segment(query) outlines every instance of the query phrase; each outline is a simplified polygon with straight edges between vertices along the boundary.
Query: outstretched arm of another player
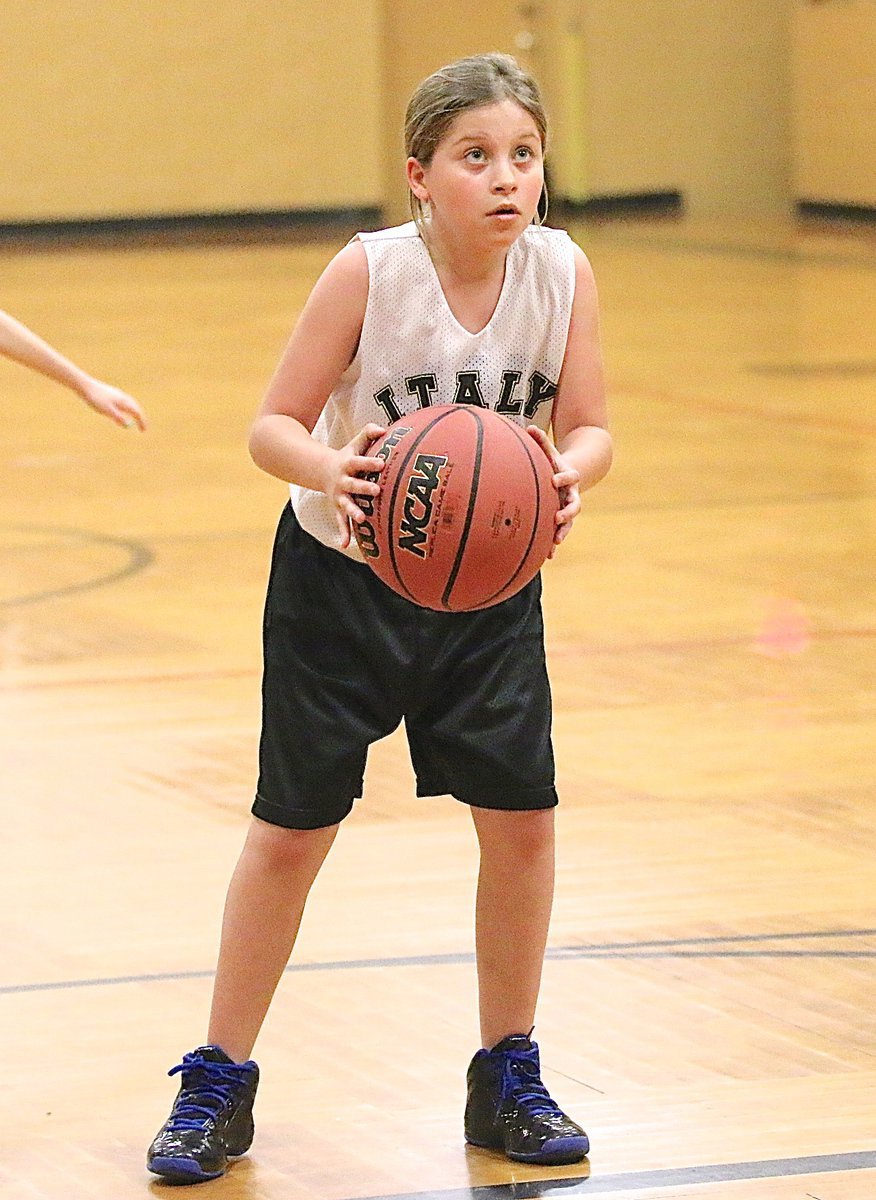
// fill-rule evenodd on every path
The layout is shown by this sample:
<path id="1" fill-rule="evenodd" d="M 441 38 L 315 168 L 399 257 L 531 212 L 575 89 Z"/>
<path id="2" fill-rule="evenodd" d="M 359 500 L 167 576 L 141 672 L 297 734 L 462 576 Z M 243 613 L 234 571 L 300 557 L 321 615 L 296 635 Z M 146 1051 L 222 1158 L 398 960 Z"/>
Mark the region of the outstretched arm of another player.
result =
<path id="1" fill-rule="evenodd" d="M 554 482 L 560 494 L 561 507 L 558 513 L 554 549 L 566 538 L 581 507 L 580 493 L 593 487 L 607 474 L 612 462 L 612 439 L 607 427 L 607 414 L 599 332 L 598 303 L 595 283 L 590 265 L 582 251 L 575 247 L 576 284 L 565 357 L 555 400 L 552 421 L 554 440 L 533 426 L 529 430 L 555 464 Z"/>
<path id="2" fill-rule="evenodd" d="M 340 451 L 316 441 L 310 434 L 329 396 L 356 354 L 368 297 L 368 267 L 364 249 L 359 241 L 352 241 L 331 261 L 312 291 L 267 390 L 250 432 L 249 449 L 255 463 L 270 475 L 327 494 L 334 503 L 343 546 L 350 541 L 350 522 L 365 519 L 353 496 L 379 494 L 379 485 L 361 476 L 381 471 L 384 461 L 366 454 L 369 444 L 385 431 L 374 423 L 357 432 Z"/>
<path id="3" fill-rule="evenodd" d="M 77 393 L 88 405 L 120 426 L 127 427 L 135 424 L 142 430 L 146 428 L 146 418 L 139 404 L 125 392 L 90 375 L 61 354 L 27 327 L 4 311 L 0 311 L 0 354 L 36 371 Z"/>

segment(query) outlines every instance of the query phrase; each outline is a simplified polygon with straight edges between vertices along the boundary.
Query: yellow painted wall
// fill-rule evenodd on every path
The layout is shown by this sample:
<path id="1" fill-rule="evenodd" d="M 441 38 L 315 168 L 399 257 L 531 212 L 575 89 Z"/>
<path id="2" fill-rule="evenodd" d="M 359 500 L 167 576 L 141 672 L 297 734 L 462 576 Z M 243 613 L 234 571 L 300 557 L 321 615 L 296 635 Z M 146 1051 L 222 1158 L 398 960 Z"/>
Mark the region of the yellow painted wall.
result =
<path id="1" fill-rule="evenodd" d="M 556 188 L 574 199 L 648 191 L 682 190 L 693 214 L 787 210 L 790 204 L 790 0 L 558 0 L 541 5 L 541 30 L 536 52 L 539 74 L 544 77 L 557 131 L 553 167 Z"/>
<path id="2" fill-rule="evenodd" d="M 377 0 L 176 0 L 6 0 L 0 7 L 0 221 L 379 204 L 383 166 L 376 150 L 380 140 L 380 68 Z"/>
<path id="3" fill-rule="evenodd" d="M 523 26 L 517 0 L 444 0 L 440 3 L 422 0 L 382 0 L 383 21 L 384 143 L 386 173 L 383 205 L 389 222 L 409 220 L 408 192 L 404 171 L 405 162 L 403 130 L 405 110 L 413 90 L 426 76 L 447 63 L 464 56 L 496 50 L 516 54 L 515 37 Z"/>
<path id="4" fill-rule="evenodd" d="M 797 199 L 827 203 L 876 206 L 876 3 L 872 0 L 845 0 L 834 4 L 797 4 L 794 19 L 794 189 Z"/>
<path id="5" fill-rule="evenodd" d="M 387 128 L 391 139 L 398 139 L 404 97 L 423 74 L 456 55 L 491 48 L 511 51 L 534 70 L 543 85 L 551 119 L 551 177 L 554 194 L 575 200 L 647 192 L 682 191 L 691 214 L 781 212 L 790 210 L 790 0 L 544 0 L 527 4 L 506 0 L 484 0 L 477 5 L 455 0 L 436 6 L 416 0 L 384 0 L 384 39 Z M 388 162 L 390 185 L 388 198 L 393 216 L 405 216 L 396 182 L 402 159 L 397 140 L 389 141 Z"/>
<path id="6" fill-rule="evenodd" d="M 533 67 L 544 85 L 553 124 L 552 178 L 555 194 L 573 197 L 679 189 L 693 214 L 787 212 L 795 197 L 876 204 L 876 157 L 871 150 L 876 117 L 876 0 L 845 0 L 815 5 L 803 0 L 486 0 L 263 0 L 6 0 L 0 7 L 0 222 L 189 213 L 385 205 L 389 220 L 406 215 L 400 121 L 409 91 L 426 72 L 457 55 L 490 48 L 511 50 Z M 792 45 L 798 87 L 791 91 Z"/>

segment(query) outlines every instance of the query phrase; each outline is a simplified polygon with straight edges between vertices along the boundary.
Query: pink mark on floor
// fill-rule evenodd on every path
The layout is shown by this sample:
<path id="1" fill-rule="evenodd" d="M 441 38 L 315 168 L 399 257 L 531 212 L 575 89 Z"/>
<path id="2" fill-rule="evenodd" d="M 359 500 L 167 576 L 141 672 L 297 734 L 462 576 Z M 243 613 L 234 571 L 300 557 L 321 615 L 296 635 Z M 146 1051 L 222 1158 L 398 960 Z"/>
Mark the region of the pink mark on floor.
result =
<path id="1" fill-rule="evenodd" d="M 755 651 L 770 657 L 778 657 L 799 654 L 807 650 L 811 643 L 811 624 L 801 605 L 795 600 L 785 597 L 777 597 L 768 602 L 763 621 L 755 642 Z"/>

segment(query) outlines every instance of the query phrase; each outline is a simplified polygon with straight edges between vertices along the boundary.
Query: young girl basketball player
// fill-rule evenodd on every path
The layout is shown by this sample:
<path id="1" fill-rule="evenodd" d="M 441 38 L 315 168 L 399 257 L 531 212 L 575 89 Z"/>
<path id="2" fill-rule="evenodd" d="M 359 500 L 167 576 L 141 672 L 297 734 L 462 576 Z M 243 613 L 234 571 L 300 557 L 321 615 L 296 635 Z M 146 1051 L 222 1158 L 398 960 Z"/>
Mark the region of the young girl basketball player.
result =
<path id="1" fill-rule="evenodd" d="M 465 1139 L 535 1164 L 575 1162 L 589 1151 L 587 1135 L 552 1100 L 540 1079 L 538 1048 L 531 1038 L 552 900 L 554 775 L 538 577 L 511 598 L 487 610 L 456 614 L 421 609 L 390 591 L 361 560 L 349 527 L 364 518 L 354 497 L 380 490 L 361 477 L 382 467 L 366 450 L 388 422 L 420 405 L 459 402 L 496 408 L 528 427 L 552 456 L 561 503 L 554 542 L 559 546 L 579 510 L 579 489 L 595 485 L 610 467 L 593 279 L 585 257 L 565 234 L 536 224 L 545 200 L 543 168 L 546 121 L 536 86 L 511 58 L 494 54 L 459 61 L 426 79 L 409 102 L 406 131 L 413 223 L 356 238 L 336 256 L 315 286 L 256 417 L 249 446 L 258 466 L 293 485 L 275 542 L 264 624 L 263 724 L 254 817 L 228 892 L 207 1042 L 170 1071 L 183 1077 L 173 1111 L 149 1149 L 148 1168 L 170 1179 L 193 1182 L 217 1176 L 251 1144 L 258 1068 L 249 1055 L 295 941 L 307 894 L 343 820 L 361 790 L 367 747 L 404 720 L 420 795 L 450 794 L 470 806 L 481 854 L 475 919 L 482 1045 L 469 1065 Z"/>
<path id="2" fill-rule="evenodd" d="M 136 424 L 141 430 L 146 428 L 146 419 L 138 403 L 124 392 L 91 376 L 62 355 L 27 327 L 4 311 L 0 311 L 0 354 L 20 363 L 73 390 L 92 408 L 125 428 Z"/>

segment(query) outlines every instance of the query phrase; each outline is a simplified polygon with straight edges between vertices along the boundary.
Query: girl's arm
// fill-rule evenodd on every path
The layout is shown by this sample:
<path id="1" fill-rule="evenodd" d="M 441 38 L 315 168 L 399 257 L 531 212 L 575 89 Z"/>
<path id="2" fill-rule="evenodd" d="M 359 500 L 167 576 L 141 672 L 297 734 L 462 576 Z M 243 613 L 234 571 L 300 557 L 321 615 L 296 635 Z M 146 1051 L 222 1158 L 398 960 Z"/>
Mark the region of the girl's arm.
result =
<path id="1" fill-rule="evenodd" d="M 583 252 L 575 246 L 576 284 L 565 356 L 553 409 L 552 422 L 554 444 L 540 431 L 532 426 L 529 431 L 542 445 L 558 468 L 553 480 L 561 494 L 562 506 L 557 518 L 556 546 L 564 539 L 580 509 L 580 493 L 593 487 L 607 474 L 612 462 L 612 440 L 607 427 L 607 414 L 599 331 L 597 292 L 591 267 Z"/>
<path id="2" fill-rule="evenodd" d="M 125 428 L 136 423 L 141 430 L 146 428 L 146 419 L 138 403 L 126 393 L 91 376 L 6 312 L 0 311 L 0 354 L 36 371 L 77 393 L 89 406 Z"/>
<path id="3" fill-rule="evenodd" d="M 379 485 L 363 480 L 360 475 L 382 470 L 383 460 L 364 455 L 369 443 L 383 432 L 381 425 L 368 425 L 339 451 L 313 440 L 311 433 L 329 395 L 356 354 L 368 297 L 368 266 L 362 243 L 354 240 L 334 258 L 315 285 L 274 374 L 251 429 L 249 443 L 251 457 L 260 468 L 275 477 L 326 493 L 334 502 L 343 545 L 349 544 L 349 520 L 360 521 L 365 517 L 352 498 L 356 494 L 378 494 Z"/>

